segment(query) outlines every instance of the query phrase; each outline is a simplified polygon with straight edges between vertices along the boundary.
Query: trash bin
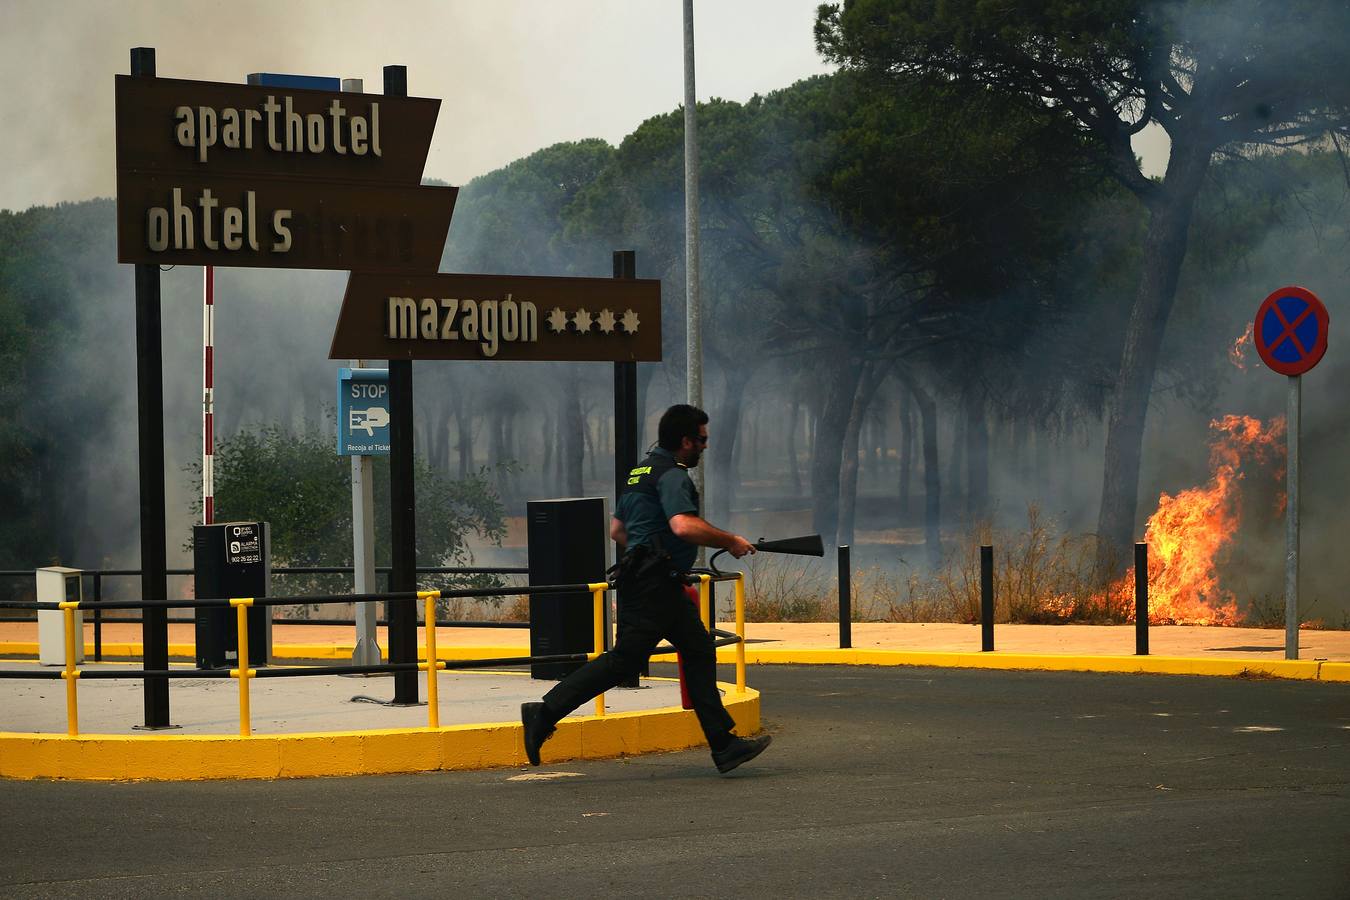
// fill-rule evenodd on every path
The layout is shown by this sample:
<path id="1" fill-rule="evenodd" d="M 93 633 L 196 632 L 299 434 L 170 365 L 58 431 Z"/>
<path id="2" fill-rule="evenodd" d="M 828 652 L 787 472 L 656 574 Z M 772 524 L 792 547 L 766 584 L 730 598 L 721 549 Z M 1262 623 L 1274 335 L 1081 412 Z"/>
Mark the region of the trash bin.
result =
<path id="1" fill-rule="evenodd" d="M 35 570 L 37 601 L 46 603 L 77 602 L 82 601 L 82 570 L 63 567 L 44 567 Z M 39 663 L 45 666 L 65 666 L 66 660 L 64 621 L 64 612 L 60 610 L 38 610 L 39 649 Z M 83 613 L 78 609 L 74 612 L 76 635 L 75 646 L 76 664 L 84 662 Z"/>
<path id="2" fill-rule="evenodd" d="M 609 550 L 607 500 L 603 498 L 568 498 L 532 501 L 527 502 L 529 584 L 535 585 L 596 583 L 604 580 Z M 594 612 L 590 593 L 582 592 L 529 595 L 531 656 L 559 655 L 591 652 L 594 639 Z M 531 664 L 531 676 L 537 679 L 561 679 L 583 664 L 554 662 Z"/>

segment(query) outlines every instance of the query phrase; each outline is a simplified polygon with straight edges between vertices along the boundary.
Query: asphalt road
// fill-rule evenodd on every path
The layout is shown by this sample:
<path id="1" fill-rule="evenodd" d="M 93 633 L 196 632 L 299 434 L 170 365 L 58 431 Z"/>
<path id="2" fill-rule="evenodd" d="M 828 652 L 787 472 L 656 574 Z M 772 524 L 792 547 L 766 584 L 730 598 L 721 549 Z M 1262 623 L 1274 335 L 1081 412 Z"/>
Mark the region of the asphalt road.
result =
<path id="1" fill-rule="evenodd" d="M 178 784 L 91 784 L 0 781 L 0 896 L 420 897 L 667 896 L 883 897 L 1350 897 L 1350 684 L 904 668 L 757 667 L 750 683 L 764 691 L 764 718 L 776 741 L 763 756 L 729 776 L 718 776 L 703 751 L 519 770 L 344 779 Z M 524 774 L 558 777 L 512 781 Z"/>

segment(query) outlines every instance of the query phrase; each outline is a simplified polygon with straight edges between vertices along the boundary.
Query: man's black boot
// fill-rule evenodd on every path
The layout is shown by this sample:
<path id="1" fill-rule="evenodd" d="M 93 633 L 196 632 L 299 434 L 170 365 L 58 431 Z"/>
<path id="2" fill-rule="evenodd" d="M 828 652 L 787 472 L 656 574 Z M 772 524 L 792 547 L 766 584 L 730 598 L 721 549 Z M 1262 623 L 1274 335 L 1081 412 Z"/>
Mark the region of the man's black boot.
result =
<path id="1" fill-rule="evenodd" d="M 521 716 L 523 728 L 523 739 L 527 758 L 532 765 L 540 766 L 540 747 L 555 731 L 554 723 L 550 712 L 544 702 L 525 702 L 521 706 Z"/>
<path id="2" fill-rule="evenodd" d="M 744 763 L 756 757 L 771 744 L 771 738 L 768 734 L 762 736 L 750 739 L 733 736 L 730 743 L 720 751 L 713 751 L 712 756 L 719 773 L 727 773 Z"/>

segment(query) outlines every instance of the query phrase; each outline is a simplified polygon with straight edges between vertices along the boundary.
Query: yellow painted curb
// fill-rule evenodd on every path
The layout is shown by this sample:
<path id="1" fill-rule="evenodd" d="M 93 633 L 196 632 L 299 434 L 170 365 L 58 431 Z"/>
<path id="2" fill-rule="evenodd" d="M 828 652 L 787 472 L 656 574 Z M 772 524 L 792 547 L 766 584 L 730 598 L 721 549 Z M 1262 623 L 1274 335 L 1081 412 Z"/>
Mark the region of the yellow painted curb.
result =
<path id="1" fill-rule="evenodd" d="M 746 650 L 746 662 L 758 664 L 813 664 L 950 667 L 965 668 L 1218 676 L 1223 677 L 1272 677 L 1308 680 L 1350 680 L 1350 663 L 1330 663 L 1313 660 L 1269 660 L 1208 657 L 1124 656 L 988 652 L 954 652 L 870 649 L 796 648 L 764 648 L 751 645 Z M 717 655 L 720 663 L 734 662 L 734 653 L 722 648 Z"/>
<path id="2" fill-rule="evenodd" d="M 174 781 L 216 779 L 256 779 L 383 774 L 521 766 L 526 764 L 520 724 L 507 722 L 422 728 L 274 735 L 86 735 L 74 736 L 0 732 L 0 777 L 19 779 L 41 778 L 96 781 L 129 780 Z M 705 743 L 694 712 L 673 707 L 566 719 L 542 750 L 543 763 L 691 749 Z M 751 689 L 739 694 L 733 685 L 719 683 L 726 707 L 742 735 L 760 731 L 760 693 Z"/>

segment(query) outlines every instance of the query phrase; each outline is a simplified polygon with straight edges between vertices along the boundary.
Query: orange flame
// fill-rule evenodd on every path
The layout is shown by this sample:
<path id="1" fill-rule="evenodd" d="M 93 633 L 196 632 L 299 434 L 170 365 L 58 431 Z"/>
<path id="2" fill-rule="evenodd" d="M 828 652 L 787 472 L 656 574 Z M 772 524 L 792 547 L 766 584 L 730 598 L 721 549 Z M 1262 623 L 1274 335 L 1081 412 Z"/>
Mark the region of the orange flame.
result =
<path id="1" fill-rule="evenodd" d="M 1252 344 L 1254 323 L 1248 323 L 1244 334 L 1236 340 L 1228 352 L 1229 359 L 1239 370 L 1247 370 L 1246 355 Z"/>
<path id="2" fill-rule="evenodd" d="M 1265 426 L 1259 419 L 1243 416 L 1226 416 L 1210 423 L 1214 434 L 1210 448 L 1211 477 L 1207 483 L 1172 495 L 1162 492 L 1157 509 L 1148 520 L 1145 535 L 1149 556 L 1149 621 L 1153 624 L 1235 625 L 1238 615 L 1234 594 L 1220 587 L 1217 570 L 1220 554 L 1234 541 L 1241 518 L 1239 485 L 1244 477 L 1241 468 L 1245 460 L 1265 465 L 1284 460 L 1284 420 L 1278 417 Z M 1133 579 L 1132 573 L 1110 587 L 1111 599 L 1132 605 Z M 1277 477 L 1283 478 L 1283 466 L 1279 466 Z"/>

